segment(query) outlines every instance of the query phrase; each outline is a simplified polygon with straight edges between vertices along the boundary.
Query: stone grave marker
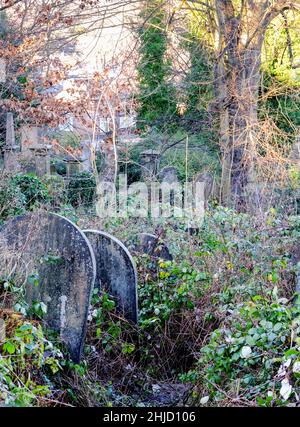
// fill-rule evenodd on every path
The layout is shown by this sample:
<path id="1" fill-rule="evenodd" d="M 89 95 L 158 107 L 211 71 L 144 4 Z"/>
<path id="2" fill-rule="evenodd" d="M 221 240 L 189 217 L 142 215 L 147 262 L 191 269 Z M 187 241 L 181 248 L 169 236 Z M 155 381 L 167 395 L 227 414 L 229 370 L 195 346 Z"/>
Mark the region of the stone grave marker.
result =
<path id="1" fill-rule="evenodd" d="M 161 182 L 164 182 L 169 184 L 173 184 L 173 183 L 177 184 L 179 180 L 178 177 L 178 171 L 176 167 L 165 167 L 159 172 L 158 176 Z"/>
<path id="2" fill-rule="evenodd" d="M 123 243 L 109 234 L 102 231 L 90 230 L 85 230 L 84 232 L 91 244 L 93 248 L 96 260 L 97 272 L 95 284 L 95 288 L 106 290 L 109 293 L 116 299 L 118 309 L 125 318 L 137 323 L 138 314 L 137 291 L 137 272 L 132 258 L 128 250 Z"/>
<path id="3" fill-rule="evenodd" d="M 146 182 L 154 180 L 157 173 L 157 170 L 160 158 L 160 152 L 155 150 L 145 150 L 140 154 L 140 158 L 141 170 L 143 178 Z"/>
<path id="4" fill-rule="evenodd" d="M 152 234 L 146 233 L 141 233 L 138 237 L 139 241 L 135 248 L 137 251 L 159 258 L 161 258 L 167 261 L 172 261 L 173 257 L 170 252 L 166 244 L 159 240 L 158 236 Z"/>
<path id="5" fill-rule="evenodd" d="M 181 207 L 181 200 L 178 196 L 178 194 L 180 198 L 180 188 L 179 184 L 178 171 L 176 167 L 170 166 L 172 167 L 166 167 L 161 170 L 158 175 L 159 180 L 161 181 L 161 185 L 164 189 L 164 193 L 167 194 L 168 199 L 164 200 L 162 191 L 160 191 L 159 198 L 159 202 L 171 204 L 169 205 L 173 206 L 179 204 Z M 179 189 L 179 194 L 178 192 Z"/>
<path id="6" fill-rule="evenodd" d="M 15 274 L 23 274 L 25 278 L 26 301 L 30 306 L 34 301 L 43 302 L 48 308 L 43 320 L 46 326 L 59 332 L 61 339 L 65 344 L 72 358 L 76 362 L 80 361 L 86 330 L 86 325 L 91 295 L 95 280 L 96 272 L 96 265 L 92 247 L 86 237 L 75 224 L 60 215 L 48 213 L 22 215 L 14 218 L 6 223 L 1 230 L 1 235 L 9 251 L 14 253 Z M 30 279 L 31 274 L 37 278 L 38 286 L 33 285 Z"/>
<path id="7" fill-rule="evenodd" d="M 31 172 L 35 173 L 40 177 L 51 174 L 50 159 L 50 153 L 52 149 L 51 145 L 43 143 L 42 139 L 43 135 L 43 129 L 37 126 L 31 125 L 23 125 L 21 129 L 21 147 L 22 155 L 24 166 L 25 172 Z"/>
<path id="8" fill-rule="evenodd" d="M 194 178 L 194 184 L 202 182 L 204 183 L 204 203 L 205 207 L 207 207 L 208 201 L 210 198 L 213 190 L 214 180 L 213 176 L 209 173 L 205 172 L 206 173 L 201 173 L 196 175 Z"/>
<path id="9" fill-rule="evenodd" d="M 21 128 L 21 146 L 22 152 L 25 152 L 30 150 L 30 148 L 34 147 L 39 144 L 40 139 L 42 135 L 42 130 L 40 127 L 31 125 L 23 125 Z"/>
<path id="10" fill-rule="evenodd" d="M 81 159 L 78 159 L 73 156 L 69 155 L 63 160 L 66 162 L 66 174 L 67 178 L 70 178 L 79 174 L 82 172 L 82 163 Z"/>

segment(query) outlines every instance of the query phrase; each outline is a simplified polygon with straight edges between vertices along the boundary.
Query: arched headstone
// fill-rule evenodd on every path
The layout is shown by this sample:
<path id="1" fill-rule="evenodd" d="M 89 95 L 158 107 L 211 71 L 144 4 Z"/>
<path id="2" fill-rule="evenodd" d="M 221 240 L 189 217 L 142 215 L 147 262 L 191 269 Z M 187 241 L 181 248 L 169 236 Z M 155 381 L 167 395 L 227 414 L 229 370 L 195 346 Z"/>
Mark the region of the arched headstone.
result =
<path id="1" fill-rule="evenodd" d="M 139 241 L 137 246 L 136 249 L 141 252 L 158 258 L 161 258 L 167 261 L 172 261 L 173 257 L 170 252 L 166 244 L 165 243 L 160 241 L 158 237 L 158 236 L 152 234 L 146 233 L 141 233 L 139 236 Z"/>
<path id="2" fill-rule="evenodd" d="M 194 178 L 194 184 L 203 182 L 204 184 L 204 204 L 206 208 L 213 191 L 214 182 L 214 178 L 210 173 L 206 172 L 205 173 L 201 173 L 196 175 Z"/>
<path id="3" fill-rule="evenodd" d="M 175 167 L 169 166 L 171 167 L 166 167 L 161 170 L 158 175 L 159 178 L 161 182 L 164 182 L 170 184 L 174 184 L 178 183 L 179 180 L 178 175 L 178 169 Z"/>
<path id="4" fill-rule="evenodd" d="M 130 320 L 136 323 L 138 315 L 137 312 L 138 308 L 137 297 L 137 274 L 132 257 L 124 244 L 114 237 L 109 234 L 102 231 L 90 230 L 85 230 L 84 232 L 91 244 L 93 248 L 96 260 L 97 268 L 95 287 L 100 289 L 104 289 L 116 298 L 118 310 L 124 315 L 126 319 Z"/>
<path id="5" fill-rule="evenodd" d="M 7 222 L 1 229 L 1 234 L 9 251 L 13 253 L 13 258 L 16 268 L 16 273 L 21 272 L 26 268 L 26 276 L 34 274 L 37 279 L 37 286 L 27 279 L 26 286 L 26 300 L 29 305 L 36 301 L 46 303 L 47 309 L 44 319 L 46 326 L 59 332 L 61 339 L 66 345 L 73 360 L 79 362 L 84 342 L 90 299 L 96 277 L 96 265 L 92 247 L 86 237 L 75 224 L 63 217 L 53 213 L 40 213 L 19 216 Z"/>

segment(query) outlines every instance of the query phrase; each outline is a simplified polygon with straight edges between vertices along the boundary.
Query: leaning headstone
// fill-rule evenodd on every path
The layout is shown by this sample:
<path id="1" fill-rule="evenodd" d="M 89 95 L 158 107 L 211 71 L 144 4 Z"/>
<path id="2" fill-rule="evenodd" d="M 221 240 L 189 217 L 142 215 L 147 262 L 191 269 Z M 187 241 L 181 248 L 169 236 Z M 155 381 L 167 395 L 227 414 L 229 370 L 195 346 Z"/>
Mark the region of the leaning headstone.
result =
<path id="1" fill-rule="evenodd" d="M 63 217 L 50 213 L 24 215 L 14 218 L 6 223 L 1 230 L 1 236 L 4 240 L 9 253 L 13 253 L 14 269 L 16 275 L 23 275 L 25 281 L 26 301 L 30 306 L 35 302 L 43 302 L 48 308 L 43 320 L 48 327 L 59 332 L 61 339 L 65 344 L 72 358 L 76 362 L 80 361 L 86 330 L 86 325 L 91 295 L 95 280 L 96 270 L 95 259 L 91 245 L 86 237 L 75 224 Z M 5 257 L 5 253 L 0 255 Z"/>
<path id="2" fill-rule="evenodd" d="M 178 178 L 178 169 L 175 167 L 165 167 L 159 172 L 158 176 L 161 182 L 164 182 L 169 184 L 178 183 L 179 179 Z"/>
<path id="3" fill-rule="evenodd" d="M 166 244 L 160 241 L 159 237 L 155 235 L 147 233 L 141 233 L 139 236 L 139 241 L 135 249 L 139 252 L 155 257 L 165 259 L 163 260 L 170 261 L 174 259 L 170 252 Z"/>
<path id="4" fill-rule="evenodd" d="M 19 170 L 20 166 L 18 162 L 18 155 L 19 147 L 16 145 L 14 124 L 13 113 L 9 112 L 6 116 L 6 142 L 4 148 L 4 169 L 10 172 L 15 172 Z"/>
<path id="5" fill-rule="evenodd" d="M 84 231 L 93 248 L 96 260 L 97 270 L 95 285 L 97 289 L 105 290 L 113 296 L 116 300 L 118 310 L 123 314 L 125 318 L 136 323 L 138 316 L 137 312 L 138 308 L 137 297 L 137 272 L 132 258 L 127 248 L 116 238 L 102 231 L 90 230 Z"/>

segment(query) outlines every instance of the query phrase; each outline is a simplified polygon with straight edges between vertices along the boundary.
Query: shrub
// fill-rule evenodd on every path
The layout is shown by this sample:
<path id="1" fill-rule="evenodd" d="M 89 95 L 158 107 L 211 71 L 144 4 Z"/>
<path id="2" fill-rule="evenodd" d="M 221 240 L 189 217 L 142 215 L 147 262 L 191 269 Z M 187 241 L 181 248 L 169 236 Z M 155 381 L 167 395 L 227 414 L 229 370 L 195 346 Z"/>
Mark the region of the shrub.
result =
<path id="1" fill-rule="evenodd" d="M 81 172 L 70 179 L 68 186 L 68 193 L 67 197 L 68 199 L 68 203 L 70 203 L 74 206 L 91 206 L 94 200 L 96 191 L 96 183 L 95 179 L 93 175 L 87 172 Z"/>
<path id="2" fill-rule="evenodd" d="M 9 177 L 2 176 L 0 183 L 0 222 L 1 222 L 12 216 L 20 214 L 24 212 L 26 201 L 25 197 L 22 193 L 20 189 L 14 181 Z"/>
<path id="3" fill-rule="evenodd" d="M 41 179 L 34 175 L 28 174 L 18 175 L 12 178 L 13 183 L 17 185 L 25 198 L 25 205 L 27 210 L 32 210 L 38 207 L 42 204 L 49 202 L 49 196 L 46 185 L 41 181 Z"/>
<path id="4" fill-rule="evenodd" d="M 4 401 L 6 405 L 11 406 L 40 406 L 44 404 L 43 399 L 50 396 L 51 392 L 49 378 L 46 379 L 46 375 L 50 376 L 58 372 L 61 368 L 60 361 L 62 353 L 54 347 L 52 343 L 45 338 L 42 328 L 39 324 L 35 325 L 25 319 L 12 322 L 9 318 L 5 323 L 7 336 L 4 340 L 0 354 L 0 402 Z"/>
<path id="5" fill-rule="evenodd" d="M 258 295 L 247 302 L 240 305 L 228 318 L 225 326 L 214 331 L 211 336 L 208 344 L 201 349 L 202 356 L 199 361 L 200 373 L 202 378 L 201 382 L 214 400 L 218 401 L 241 394 L 244 399 L 253 400 L 264 405 L 268 402 L 268 397 L 272 397 L 269 402 L 277 400 L 277 404 L 284 404 L 285 397 L 282 393 L 282 382 L 284 376 L 277 375 L 281 365 L 285 366 L 286 360 L 292 356 L 294 362 L 299 360 L 298 339 L 299 328 L 295 322 L 299 313 L 299 307 L 288 307 L 286 299 L 277 298 L 275 291 L 269 298 Z M 291 383 L 295 382 L 298 377 L 292 374 Z"/>
<path id="6" fill-rule="evenodd" d="M 49 197 L 49 201 L 52 206 L 57 207 L 64 205 L 66 202 L 67 197 L 66 190 L 66 186 L 64 178 L 58 175 L 51 175 L 53 176 L 43 178 L 43 182 L 46 186 Z"/>

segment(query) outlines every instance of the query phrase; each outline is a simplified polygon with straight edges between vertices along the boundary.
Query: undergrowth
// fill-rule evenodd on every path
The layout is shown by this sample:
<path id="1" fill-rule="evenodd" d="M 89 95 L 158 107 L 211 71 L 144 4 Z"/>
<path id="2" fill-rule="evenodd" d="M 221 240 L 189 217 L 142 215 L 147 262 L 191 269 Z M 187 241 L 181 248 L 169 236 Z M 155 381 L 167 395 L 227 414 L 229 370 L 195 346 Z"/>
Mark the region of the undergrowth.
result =
<path id="1" fill-rule="evenodd" d="M 0 379 L 1 401 L 8 405 L 137 406 L 146 406 L 174 404 L 224 406 L 273 406 L 296 405 L 299 399 L 300 353 L 300 308 L 295 297 L 295 282 L 298 272 L 297 243 L 300 232 L 300 217 L 284 217 L 272 209 L 260 219 L 219 207 L 209 209 L 200 231 L 191 236 L 181 226 L 170 220 L 159 226 L 161 240 L 167 243 L 173 255 L 173 261 L 165 261 L 154 256 L 143 255 L 131 249 L 136 262 L 139 279 L 139 325 L 131 324 L 118 313 L 112 296 L 95 289 L 90 309 L 84 357 L 79 365 L 74 364 L 63 351 L 58 339 L 43 327 L 41 321 L 28 310 L 22 311 L 22 304 L 6 297 L 12 306 L 5 319 L 13 324 L 0 348 Z M 158 233 L 157 225 L 124 219 L 122 222 L 111 221 L 101 226 L 130 245 L 128 227 L 130 221 L 132 236 L 141 229 Z M 78 218 L 79 226 L 99 226 L 92 217 Z M 1 303 L 3 307 L 5 288 L 3 280 Z"/>

